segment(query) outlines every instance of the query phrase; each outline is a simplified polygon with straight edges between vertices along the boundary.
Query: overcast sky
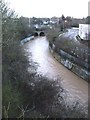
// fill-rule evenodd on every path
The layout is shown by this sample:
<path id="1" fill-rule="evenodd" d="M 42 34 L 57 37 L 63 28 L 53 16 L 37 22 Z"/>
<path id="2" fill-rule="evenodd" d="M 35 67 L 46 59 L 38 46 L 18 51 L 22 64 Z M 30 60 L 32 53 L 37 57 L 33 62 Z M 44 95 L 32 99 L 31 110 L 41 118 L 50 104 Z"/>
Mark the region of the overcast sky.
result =
<path id="1" fill-rule="evenodd" d="M 60 17 L 63 13 L 65 16 L 69 16 L 79 18 L 87 17 L 88 15 L 88 1 L 90 0 L 5 0 L 3 1 L 7 1 L 10 8 L 14 10 L 15 10 L 16 14 L 17 12 L 19 16 L 30 17 L 51 17 L 55 16 Z"/>

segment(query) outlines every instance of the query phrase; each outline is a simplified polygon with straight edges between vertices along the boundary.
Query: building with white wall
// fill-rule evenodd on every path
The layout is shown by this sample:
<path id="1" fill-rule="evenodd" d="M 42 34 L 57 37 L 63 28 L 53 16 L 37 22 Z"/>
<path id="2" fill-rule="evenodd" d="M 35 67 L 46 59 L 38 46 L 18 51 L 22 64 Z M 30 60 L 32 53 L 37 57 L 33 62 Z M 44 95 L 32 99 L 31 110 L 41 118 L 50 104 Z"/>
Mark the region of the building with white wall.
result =
<path id="1" fill-rule="evenodd" d="M 79 36 L 80 36 L 82 40 L 90 40 L 90 24 L 79 24 Z"/>

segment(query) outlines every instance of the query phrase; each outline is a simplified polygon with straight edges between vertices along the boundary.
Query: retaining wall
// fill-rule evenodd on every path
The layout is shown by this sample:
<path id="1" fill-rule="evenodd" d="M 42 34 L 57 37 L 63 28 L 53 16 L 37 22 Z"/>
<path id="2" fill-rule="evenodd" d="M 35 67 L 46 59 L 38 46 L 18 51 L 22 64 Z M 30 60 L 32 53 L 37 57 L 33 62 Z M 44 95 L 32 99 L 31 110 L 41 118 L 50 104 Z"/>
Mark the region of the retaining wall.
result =
<path id="1" fill-rule="evenodd" d="M 89 82 L 90 77 L 90 73 L 88 69 L 88 63 L 84 63 L 84 65 L 83 66 L 79 65 L 81 64 L 81 61 L 69 54 L 62 50 L 60 50 L 60 54 L 56 53 L 53 49 L 53 47 L 52 49 L 49 45 L 50 51 L 55 59 L 62 64 L 67 68 L 77 75 L 82 78 L 88 82 Z M 76 59 L 76 63 L 74 62 Z"/>

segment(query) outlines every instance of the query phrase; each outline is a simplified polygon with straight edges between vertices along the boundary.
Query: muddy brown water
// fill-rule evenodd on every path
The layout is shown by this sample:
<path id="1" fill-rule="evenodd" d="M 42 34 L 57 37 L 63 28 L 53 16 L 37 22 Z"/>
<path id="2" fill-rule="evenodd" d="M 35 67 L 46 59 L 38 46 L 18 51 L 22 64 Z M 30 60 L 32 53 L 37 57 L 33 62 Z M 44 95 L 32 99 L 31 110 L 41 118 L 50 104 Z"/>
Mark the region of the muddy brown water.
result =
<path id="1" fill-rule="evenodd" d="M 28 59 L 29 57 L 29 53 L 33 54 L 32 55 L 32 59 L 33 61 L 38 63 L 39 67 L 38 65 L 37 71 L 38 73 L 44 75 L 42 76 L 47 76 L 49 78 L 54 79 L 59 78 L 60 82 L 61 83 L 62 83 L 63 88 L 67 91 L 68 95 L 67 96 L 67 101 L 71 102 L 76 101 L 80 101 L 80 103 L 85 104 L 88 100 L 88 83 L 84 80 L 76 75 L 72 72 L 66 68 L 55 59 L 52 55 L 49 50 L 49 44 L 47 39 L 45 38 L 47 37 L 37 37 L 37 38 L 25 44 L 24 47 L 25 51 L 28 52 Z"/>

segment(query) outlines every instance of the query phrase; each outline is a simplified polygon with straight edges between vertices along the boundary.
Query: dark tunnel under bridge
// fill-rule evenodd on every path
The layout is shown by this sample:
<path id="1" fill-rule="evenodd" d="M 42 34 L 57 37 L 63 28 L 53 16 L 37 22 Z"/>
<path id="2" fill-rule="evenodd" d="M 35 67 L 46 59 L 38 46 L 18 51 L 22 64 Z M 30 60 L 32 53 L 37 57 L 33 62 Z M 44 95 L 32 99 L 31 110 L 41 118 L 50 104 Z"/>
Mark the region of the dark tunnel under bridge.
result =
<path id="1" fill-rule="evenodd" d="M 40 36 L 45 36 L 45 32 L 41 31 L 37 32 L 38 31 L 34 32 L 34 35 L 35 37 Z"/>

